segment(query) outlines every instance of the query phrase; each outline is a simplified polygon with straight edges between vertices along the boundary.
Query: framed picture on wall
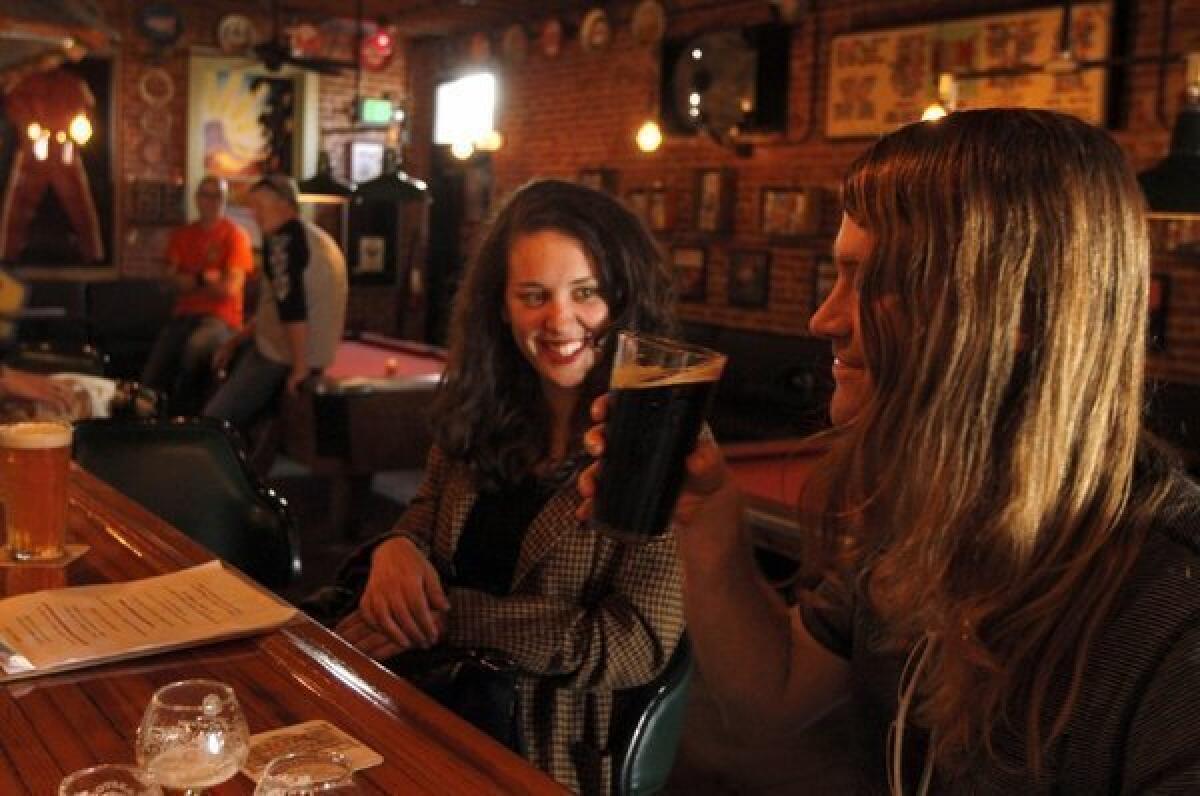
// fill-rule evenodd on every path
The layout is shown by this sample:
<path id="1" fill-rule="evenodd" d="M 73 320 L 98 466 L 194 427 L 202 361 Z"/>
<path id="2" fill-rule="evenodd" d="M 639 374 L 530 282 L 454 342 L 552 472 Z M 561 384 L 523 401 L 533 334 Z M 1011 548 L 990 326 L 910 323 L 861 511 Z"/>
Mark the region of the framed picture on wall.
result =
<path id="1" fill-rule="evenodd" d="M 678 245 L 671 248 L 671 262 L 677 296 L 681 302 L 702 302 L 706 296 L 706 281 L 707 277 L 706 252 L 703 247 L 690 245 Z"/>
<path id="2" fill-rule="evenodd" d="M 731 306 L 747 308 L 763 308 L 767 306 L 770 289 L 769 252 L 765 250 L 735 250 L 730 253 L 728 284 L 728 302 Z"/>
<path id="3" fill-rule="evenodd" d="M 761 190 L 760 213 L 761 231 L 776 243 L 785 243 L 817 232 L 819 225 L 818 188 L 784 188 L 768 187 Z"/>
<path id="4" fill-rule="evenodd" d="M 382 141 L 364 140 L 356 140 L 350 142 L 348 146 L 349 150 L 347 161 L 349 165 L 348 179 L 356 184 L 362 183 L 377 177 L 382 173 L 384 157 L 384 145 Z"/>
<path id="5" fill-rule="evenodd" d="M 668 211 L 667 193 L 665 188 L 659 184 L 649 189 L 647 196 L 648 202 L 648 222 L 652 231 L 663 232 L 670 230 L 670 217 Z"/>
<path id="6" fill-rule="evenodd" d="M 812 310 L 814 314 L 832 291 L 837 276 L 835 266 L 832 257 L 828 255 L 820 255 L 815 258 L 814 268 L 813 297 Z"/>
<path id="7" fill-rule="evenodd" d="M 193 53 L 188 59 L 188 109 L 186 195 L 193 196 L 199 181 L 206 175 L 224 176 L 230 183 L 228 215 L 248 230 L 256 248 L 261 245 L 261 233 L 246 202 L 249 189 L 260 176 L 278 171 L 294 175 L 306 175 L 316 172 L 319 110 L 317 76 L 311 71 L 286 67 L 275 73 L 244 58 Z"/>
<path id="8" fill-rule="evenodd" d="M 712 234 L 728 232 L 731 228 L 734 184 L 734 172 L 730 169 L 714 168 L 698 170 L 696 178 L 696 206 L 695 227 L 699 232 Z"/>
<path id="9" fill-rule="evenodd" d="M 650 225 L 649 212 L 649 194 L 647 190 L 639 188 L 629 191 L 626 197 L 626 202 L 632 212 L 636 215 L 648 226 Z"/>
<path id="10" fill-rule="evenodd" d="M 594 189 L 610 193 L 615 193 L 617 185 L 617 173 L 614 169 L 602 168 L 590 168 L 580 170 L 577 181 L 581 184 Z"/>
<path id="11" fill-rule="evenodd" d="M 1170 278 L 1167 274 L 1156 273 L 1151 275 L 1148 299 L 1148 317 L 1147 340 L 1148 347 L 1153 351 L 1164 351 L 1167 347 L 1167 329 L 1168 309 L 1170 293 Z"/>

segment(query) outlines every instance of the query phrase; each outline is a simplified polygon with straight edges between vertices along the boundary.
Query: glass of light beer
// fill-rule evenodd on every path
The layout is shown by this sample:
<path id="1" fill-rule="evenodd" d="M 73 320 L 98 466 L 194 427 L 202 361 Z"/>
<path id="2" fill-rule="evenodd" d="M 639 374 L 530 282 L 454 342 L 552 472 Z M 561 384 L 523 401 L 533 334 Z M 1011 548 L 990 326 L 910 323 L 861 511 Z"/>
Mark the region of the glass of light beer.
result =
<path id="1" fill-rule="evenodd" d="M 622 330 L 619 334 L 611 378 L 605 448 L 602 464 L 597 478 L 592 527 L 600 532 L 627 541 L 648 541 L 665 533 L 685 476 L 684 459 L 692 452 L 726 361 L 722 353 L 672 340 Z"/>
<path id="2" fill-rule="evenodd" d="M 0 501 L 3 505 L 7 536 L 6 545 L 8 553 L 15 561 L 43 561 L 61 558 L 66 552 L 65 542 L 68 500 L 67 487 L 72 435 L 72 428 L 65 423 L 48 421 L 33 421 L 0 425 Z"/>

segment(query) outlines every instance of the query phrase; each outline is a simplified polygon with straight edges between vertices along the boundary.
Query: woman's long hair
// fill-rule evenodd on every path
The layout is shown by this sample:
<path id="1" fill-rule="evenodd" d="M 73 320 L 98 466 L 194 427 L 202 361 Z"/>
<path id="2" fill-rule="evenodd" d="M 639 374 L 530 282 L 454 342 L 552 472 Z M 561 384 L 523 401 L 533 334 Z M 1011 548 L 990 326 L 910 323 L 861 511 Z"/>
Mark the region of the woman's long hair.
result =
<path id="1" fill-rule="evenodd" d="M 836 560 L 862 574 L 860 583 L 886 628 L 885 647 L 902 651 L 925 637 L 930 655 L 918 686 L 917 721 L 932 731 L 937 763 L 954 769 L 976 750 L 992 751 L 994 731 L 1001 724 L 1025 736 L 1031 769 L 1037 771 L 1050 744 L 1061 734 L 1078 692 L 1086 656 L 1144 539 L 1149 516 L 1163 498 L 1166 476 L 1134 481 L 1142 395 L 1149 252 L 1139 188 L 1117 144 L 1101 130 L 1054 112 L 1010 109 L 960 112 L 934 123 L 913 124 L 879 140 L 853 164 L 843 186 L 845 213 L 875 237 L 872 251 L 859 268 L 860 336 L 876 389 L 859 415 L 836 437 L 816 561 Z M 1055 681 L 1071 683 L 1065 696 L 1056 696 Z"/>
<path id="2" fill-rule="evenodd" d="M 594 269 L 609 312 L 607 327 L 600 336 L 597 363 L 584 382 L 572 427 L 573 451 L 577 451 L 591 401 L 607 387 L 617 329 L 629 329 L 669 335 L 675 333 L 672 284 L 659 250 L 641 220 L 609 195 L 569 182 L 549 179 L 530 182 L 516 191 L 499 210 L 464 277 L 455 300 L 450 332 L 448 365 L 431 414 L 437 443 L 449 457 L 467 462 L 483 488 L 519 481 L 548 454 L 550 421 L 537 374 L 518 349 L 504 315 L 509 252 L 516 238 L 544 230 L 555 230 L 579 242 Z"/>

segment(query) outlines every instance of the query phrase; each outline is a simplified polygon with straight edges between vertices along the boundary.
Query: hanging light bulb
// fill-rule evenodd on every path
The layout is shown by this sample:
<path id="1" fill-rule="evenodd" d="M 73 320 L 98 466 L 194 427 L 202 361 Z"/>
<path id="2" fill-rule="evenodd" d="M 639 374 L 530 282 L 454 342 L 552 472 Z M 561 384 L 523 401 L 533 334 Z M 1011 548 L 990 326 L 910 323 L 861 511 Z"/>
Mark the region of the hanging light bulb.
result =
<path id="1" fill-rule="evenodd" d="M 27 136 L 32 141 L 36 141 L 41 137 L 43 129 L 37 122 L 31 122 L 27 128 Z"/>
<path id="2" fill-rule="evenodd" d="M 33 143 L 33 152 L 36 159 L 40 161 L 44 161 L 48 158 L 50 137 L 48 131 L 42 130 L 41 134 Z"/>
<path id="3" fill-rule="evenodd" d="M 80 112 L 71 120 L 69 127 L 69 133 L 72 140 L 77 144 L 81 146 L 86 145 L 92 136 L 93 132 L 92 126 L 88 118 L 84 113 Z"/>
<path id="4" fill-rule="evenodd" d="M 654 152 L 658 150 L 662 143 L 663 137 L 661 129 L 656 120 L 652 119 L 648 119 L 641 125 L 636 134 L 635 140 L 640 151 L 648 153 Z"/>

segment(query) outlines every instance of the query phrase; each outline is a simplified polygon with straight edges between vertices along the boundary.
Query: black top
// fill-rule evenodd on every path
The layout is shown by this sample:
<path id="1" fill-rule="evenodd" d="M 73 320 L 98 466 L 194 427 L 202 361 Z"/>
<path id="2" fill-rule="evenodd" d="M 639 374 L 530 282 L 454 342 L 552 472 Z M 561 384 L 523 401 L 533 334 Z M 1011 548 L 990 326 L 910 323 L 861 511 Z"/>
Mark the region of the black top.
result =
<path id="1" fill-rule="evenodd" d="M 983 795 L 1002 794 L 1081 794 L 1200 793 L 1200 619 L 1200 491 L 1194 483 L 1180 480 L 1167 506 L 1150 531 L 1141 555 L 1119 592 L 1110 620 L 1101 630 L 1087 661 L 1081 692 L 1064 733 L 1050 751 L 1047 769 L 1035 780 L 1024 768 L 1025 746 L 1018 729 L 996 728 L 996 758 L 980 760 L 957 779 L 934 771 L 934 793 Z M 804 626 L 821 645 L 850 662 L 852 673 L 851 710 L 857 714 L 860 750 L 883 792 L 886 731 L 896 714 L 898 686 L 905 656 L 883 653 L 874 644 L 882 628 L 865 595 L 855 588 L 832 588 L 828 581 L 821 588 L 829 603 L 803 609 Z M 920 778 L 928 734 L 910 724 L 904 745 L 906 792 L 916 788 Z M 1059 677 L 1044 716 L 1061 702 L 1067 683 Z"/>
<path id="2" fill-rule="evenodd" d="M 278 306 L 280 320 L 285 323 L 305 322 L 308 318 L 307 298 L 305 292 L 304 273 L 310 258 L 305 230 L 300 221 L 293 219 L 282 225 L 264 241 L 264 271 Z"/>
<path id="3" fill-rule="evenodd" d="M 474 589 L 496 596 L 509 595 L 522 542 L 529 526 L 553 493 L 553 488 L 534 478 L 527 478 L 518 484 L 507 486 L 498 491 L 480 491 L 462 530 L 453 561 L 454 570 L 449 580 L 452 586 Z"/>

